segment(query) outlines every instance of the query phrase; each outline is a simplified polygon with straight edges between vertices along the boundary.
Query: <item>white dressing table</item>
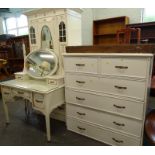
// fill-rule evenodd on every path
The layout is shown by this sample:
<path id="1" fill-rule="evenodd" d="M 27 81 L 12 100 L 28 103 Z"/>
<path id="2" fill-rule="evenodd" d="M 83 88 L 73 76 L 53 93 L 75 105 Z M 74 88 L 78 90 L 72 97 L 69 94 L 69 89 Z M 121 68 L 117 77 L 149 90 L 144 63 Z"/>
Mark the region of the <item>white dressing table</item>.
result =
<path id="1" fill-rule="evenodd" d="M 46 50 L 41 50 L 35 51 L 29 54 L 26 59 L 25 62 L 25 72 L 17 73 L 15 75 L 16 79 L 7 81 L 1 83 L 2 94 L 3 104 L 5 112 L 6 118 L 6 123 L 10 123 L 8 108 L 8 102 L 11 102 L 16 101 L 17 98 L 21 98 L 32 103 L 32 108 L 40 112 L 45 116 L 46 124 L 47 140 L 49 141 L 51 140 L 50 131 L 50 115 L 52 111 L 63 104 L 64 104 L 64 83 L 63 76 L 56 73 L 58 69 L 58 62 L 56 58 L 56 56 L 52 51 L 48 50 L 44 49 Z M 46 66 L 51 68 L 49 71 L 42 67 L 46 67 L 45 63 L 49 64 Z M 47 57 L 42 57 L 42 56 L 46 56 Z"/>

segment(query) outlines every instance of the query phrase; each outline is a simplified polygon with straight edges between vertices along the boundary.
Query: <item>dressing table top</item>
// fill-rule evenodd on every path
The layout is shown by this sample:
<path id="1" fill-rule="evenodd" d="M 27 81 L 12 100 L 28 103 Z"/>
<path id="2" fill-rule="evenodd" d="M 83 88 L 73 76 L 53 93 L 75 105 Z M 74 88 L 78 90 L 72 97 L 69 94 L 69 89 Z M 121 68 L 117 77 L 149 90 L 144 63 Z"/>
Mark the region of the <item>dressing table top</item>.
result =
<path id="1" fill-rule="evenodd" d="M 10 81 L 1 82 L 2 87 L 3 86 L 7 86 L 9 87 L 18 88 L 24 90 L 36 92 L 41 93 L 48 93 L 62 87 L 64 87 L 64 85 L 59 86 L 57 85 L 50 85 L 45 82 L 47 81 L 35 80 L 26 80 L 22 81 L 18 80 L 8 80 Z"/>

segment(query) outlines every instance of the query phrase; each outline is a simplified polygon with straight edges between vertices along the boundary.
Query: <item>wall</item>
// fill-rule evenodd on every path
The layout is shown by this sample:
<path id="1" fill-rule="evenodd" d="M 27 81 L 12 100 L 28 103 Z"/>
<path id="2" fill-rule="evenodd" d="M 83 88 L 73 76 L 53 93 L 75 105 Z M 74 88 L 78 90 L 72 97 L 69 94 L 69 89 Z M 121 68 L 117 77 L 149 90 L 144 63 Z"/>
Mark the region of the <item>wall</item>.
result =
<path id="1" fill-rule="evenodd" d="M 3 28 L 3 18 L 0 17 L 0 35 L 4 33 Z"/>
<path id="2" fill-rule="evenodd" d="M 141 22 L 142 15 L 141 17 L 142 12 L 142 8 L 94 8 L 93 10 L 94 20 L 108 18 L 116 17 L 121 16 L 128 16 L 129 18 L 129 22 L 132 23 L 137 23 Z"/>
<path id="3" fill-rule="evenodd" d="M 85 8 L 83 9 L 82 18 L 82 44 L 85 45 L 92 45 L 93 41 L 92 33 L 93 27 L 93 9 L 89 8 L 91 9 L 87 8 Z"/>

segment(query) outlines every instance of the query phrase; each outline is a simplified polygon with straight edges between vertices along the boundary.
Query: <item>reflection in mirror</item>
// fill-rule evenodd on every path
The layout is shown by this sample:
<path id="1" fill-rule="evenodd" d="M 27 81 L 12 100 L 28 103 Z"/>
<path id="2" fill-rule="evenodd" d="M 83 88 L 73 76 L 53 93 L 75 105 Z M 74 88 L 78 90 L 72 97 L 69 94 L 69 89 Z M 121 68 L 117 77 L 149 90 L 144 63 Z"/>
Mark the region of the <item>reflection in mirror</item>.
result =
<path id="1" fill-rule="evenodd" d="M 50 30 L 48 26 L 44 25 L 41 32 L 41 48 L 44 49 L 42 48 L 46 49 L 44 48 L 53 49 L 53 42 Z"/>
<path id="2" fill-rule="evenodd" d="M 36 51 L 29 54 L 26 59 L 26 68 L 27 72 L 30 76 L 38 78 L 42 78 L 48 75 L 50 75 L 54 73 L 55 73 L 55 72 L 57 68 L 57 59 L 56 55 L 52 52 L 51 51 L 39 50 L 40 51 Z"/>

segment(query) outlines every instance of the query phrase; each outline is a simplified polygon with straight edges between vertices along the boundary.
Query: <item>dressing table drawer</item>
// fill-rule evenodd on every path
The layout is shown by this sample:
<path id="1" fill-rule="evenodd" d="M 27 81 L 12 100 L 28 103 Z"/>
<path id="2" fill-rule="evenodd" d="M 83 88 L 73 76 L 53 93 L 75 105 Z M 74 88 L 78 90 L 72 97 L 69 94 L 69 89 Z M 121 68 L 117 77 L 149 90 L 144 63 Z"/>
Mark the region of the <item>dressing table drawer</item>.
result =
<path id="1" fill-rule="evenodd" d="M 98 70 L 98 62 L 97 58 L 92 58 L 78 57 L 74 58 L 76 57 L 68 57 L 66 58 L 65 56 L 64 61 L 64 67 L 67 73 L 68 72 L 77 72 L 92 73 L 97 74 Z"/>
<path id="2" fill-rule="evenodd" d="M 43 94 L 35 93 L 34 94 L 34 107 L 39 108 L 44 108 L 45 104 L 44 106 L 44 95 Z"/>
<path id="3" fill-rule="evenodd" d="M 86 108 L 71 104 L 67 104 L 67 114 L 70 118 L 71 117 L 83 120 L 84 121 L 90 122 L 96 125 L 99 125 L 108 128 L 113 129 L 119 131 L 123 133 L 126 133 L 139 137 L 141 136 L 142 122 L 142 121 L 137 120 L 120 116 L 111 114 L 112 113 L 102 112 L 97 110 L 89 109 L 91 108 Z"/>
<path id="4" fill-rule="evenodd" d="M 135 58 L 137 57 L 132 58 L 128 57 L 130 58 L 102 58 L 101 65 L 101 74 L 106 75 L 124 76 L 133 77 L 146 78 L 146 77 L 148 73 L 148 69 L 147 71 L 149 60 L 145 58 Z M 139 69 L 142 68 L 144 69 Z"/>
<path id="5" fill-rule="evenodd" d="M 24 99 L 28 99 L 26 100 L 32 101 L 32 93 L 24 90 L 18 89 L 12 89 L 12 95 L 16 100 L 16 96 L 18 99 L 18 97 L 22 97 Z"/>
<path id="6" fill-rule="evenodd" d="M 11 99 L 11 88 L 3 86 L 1 86 L 2 94 L 5 100 L 7 101 Z"/>

